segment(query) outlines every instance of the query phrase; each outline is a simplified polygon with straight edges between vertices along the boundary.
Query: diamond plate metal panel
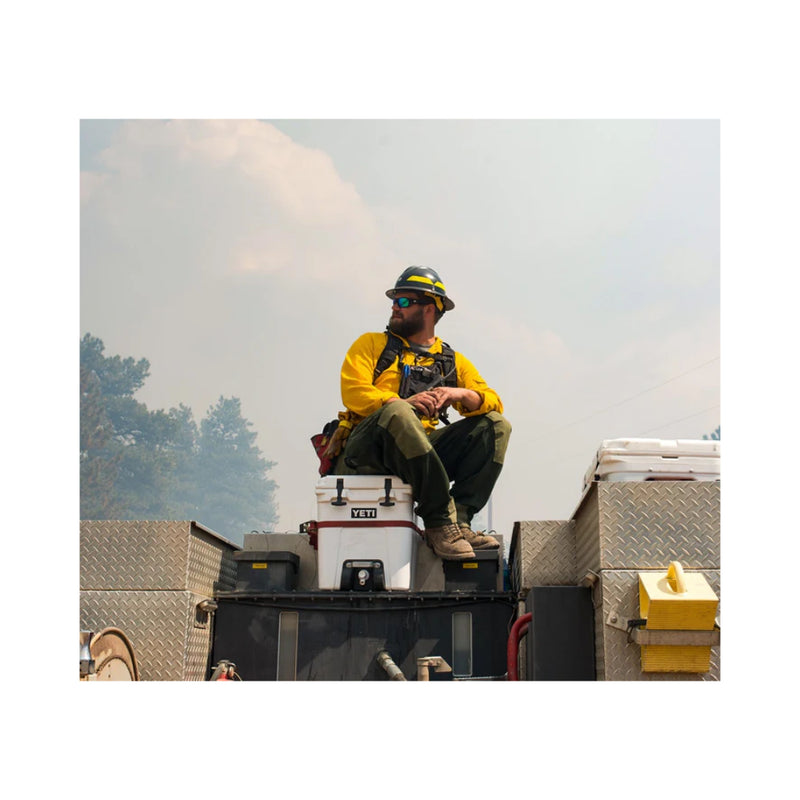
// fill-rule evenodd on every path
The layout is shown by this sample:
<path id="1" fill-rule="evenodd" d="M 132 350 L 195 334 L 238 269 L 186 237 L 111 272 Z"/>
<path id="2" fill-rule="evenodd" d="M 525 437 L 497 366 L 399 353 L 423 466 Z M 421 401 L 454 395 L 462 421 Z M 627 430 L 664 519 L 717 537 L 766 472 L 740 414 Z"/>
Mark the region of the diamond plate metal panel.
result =
<path id="1" fill-rule="evenodd" d="M 199 626 L 197 621 L 196 606 L 205 596 L 185 591 L 81 591 L 80 596 L 80 626 L 82 630 L 98 631 L 108 626 L 119 627 L 131 641 L 139 666 L 141 680 L 158 681 L 201 681 L 206 679 L 210 649 L 211 621 Z"/>
<path id="2" fill-rule="evenodd" d="M 607 625 L 605 620 L 612 610 L 617 611 L 623 620 L 639 618 L 639 592 L 638 573 L 651 570 L 608 570 L 602 572 L 600 579 L 594 590 L 596 667 L 598 680 L 615 681 L 720 681 L 720 646 L 711 647 L 711 667 L 708 673 L 641 673 L 640 645 L 628 642 L 626 632 Z M 702 573 L 720 599 L 720 570 L 693 570 Z"/>
<path id="3" fill-rule="evenodd" d="M 510 568 L 513 591 L 526 593 L 533 585 L 576 585 L 576 557 L 574 524 L 569 521 L 522 521 L 515 523 L 512 537 L 510 561 Z"/>
<path id="4" fill-rule="evenodd" d="M 219 590 L 231 590 L 235 588 L 237 568 L 232 556 L 233 548 L 223 546 L 220 542 L 193 525 L 192 534 L 188 541 L 188 561 L 186 583 L 187 590 L 205 594 L 212 594 Z"/>
<path id="5" fill-rule="evenodd" d="M 191 590 L 210 595 L 217 589 L 232 588 L 235 583 L 235 567 L 231 555 L 237 548 L 232 544 L 190 521 L 82 521 L 80 527 L 80 587 L 84 590 L 116 590 L 120 591 L 147 590 Z"/>
<path id="6" fill-rule="evenodd" d="M 594 486 L 584 498 L 578 509 L 572 518 L 575 528 L 576 570 L 583 576 L 590 570 L 596 571 L 601 560 L 599 507 L 596 488 Z"/>
<path id="7" fill-rule="evenodd" d="M 720 483 L 703 481 L 654 481 L 650 482 L 598 482 L 593 484 L 574 516 L 576 524 L 578 575 L 589 571 L 628 569 L 663 569 L 671 560 L 678 560 L 687 569 L 720 569 Z"/>
<path id="8" fill-rule="evenodd" d="M 81 588 L 89 590 L 116 590 L 185 589 L 187 567 L 186 522 L 82 521 L 80 543 Z"/>

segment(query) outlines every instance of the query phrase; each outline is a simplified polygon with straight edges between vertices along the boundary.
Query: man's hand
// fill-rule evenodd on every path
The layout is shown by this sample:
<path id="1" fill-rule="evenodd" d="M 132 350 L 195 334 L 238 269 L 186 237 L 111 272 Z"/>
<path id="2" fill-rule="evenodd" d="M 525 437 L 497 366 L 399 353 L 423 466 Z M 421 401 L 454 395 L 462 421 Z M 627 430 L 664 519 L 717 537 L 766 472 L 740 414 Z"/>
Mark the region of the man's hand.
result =
<path id="1" fill-rule="evenodd" d="M 410 404 L 422 415 L 435 420 L 441 411 L 455 403 L 460 403 L 467 411 L 473 411 L 479 408 L 483 401 L 481 395 L 472 390 L 456 387 L 438 387 L 432 390 L 421 392 L 404 399 Z M 402 398 L 392 398 L 388 403 Z"/>
<path id="2" fill-rule="evenodd" d="M 438 415 L 438 399 L 434 391 L 424 391 L 406 398 L 406 402 L 410 404 L 425 417 L 434 418 Z"/>
<path id="3" fill-rule="evenodd" d="M 436 400 L 436 413 L 437 413 L 456 403 L 460 403 L 466 410 L 471 411 L 477 410 L 483 402 L 481 396 L 476 392 L 469 389 L 458 387 L 442 387 L 440 386 L 427 393 L 435 396 Z"/>

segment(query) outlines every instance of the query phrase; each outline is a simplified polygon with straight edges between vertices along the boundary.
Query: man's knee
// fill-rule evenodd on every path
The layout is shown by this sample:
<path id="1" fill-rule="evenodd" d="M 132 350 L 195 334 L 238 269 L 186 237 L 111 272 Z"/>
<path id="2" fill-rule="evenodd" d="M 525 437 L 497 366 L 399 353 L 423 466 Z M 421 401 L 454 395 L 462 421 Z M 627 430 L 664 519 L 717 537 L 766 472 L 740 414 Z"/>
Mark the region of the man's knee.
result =
<path id="1" fill-rule="evenodd" d="M 493 461 L 499 464 L 503 464 L 512 428 L 511 424 L 503 415 L 498 412 L 493 411 L 487 413 L 486 416 L 492 424 L 494 432 L 494 452 Z"/>
<path id="2" fill-rule="evenodd" d="M 385 404 L 380 410 L 377 424 L 386 431 L 406 458 L 413 458 L 429 452 L 432 448 L 424 428 L 414 409 L 409 403 L 402 401 L 396 401 Z"/>
<path id="3" fill-rule="evenodd" d="M 509 421 L 500 413 L 492 410 L 485 415 L 494 425 L 495 429 L 506 436 L 510 435 L 512 427 Z"/>
<path id="4" fill-rule="evenodd" d="M 386 428 L 390 420 L 397 419 L 407 422 L 413 421 L 419 424 L 419 418 L 417 417 L 413 407 L 409 403 L 399 400 L 386 403 L 378 410 L 378 424 Z"/>

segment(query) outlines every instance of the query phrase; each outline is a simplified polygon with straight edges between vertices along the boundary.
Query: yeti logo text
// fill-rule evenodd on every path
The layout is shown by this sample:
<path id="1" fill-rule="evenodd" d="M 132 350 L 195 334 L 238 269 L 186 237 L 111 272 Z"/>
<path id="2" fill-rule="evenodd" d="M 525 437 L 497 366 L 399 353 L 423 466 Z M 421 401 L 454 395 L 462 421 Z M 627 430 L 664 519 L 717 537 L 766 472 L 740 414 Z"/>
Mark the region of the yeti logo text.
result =
<path id="1" fill-rule="evenodd" d="M 377 508 L 351 508 L 351 519 L 377 519 Z"/>

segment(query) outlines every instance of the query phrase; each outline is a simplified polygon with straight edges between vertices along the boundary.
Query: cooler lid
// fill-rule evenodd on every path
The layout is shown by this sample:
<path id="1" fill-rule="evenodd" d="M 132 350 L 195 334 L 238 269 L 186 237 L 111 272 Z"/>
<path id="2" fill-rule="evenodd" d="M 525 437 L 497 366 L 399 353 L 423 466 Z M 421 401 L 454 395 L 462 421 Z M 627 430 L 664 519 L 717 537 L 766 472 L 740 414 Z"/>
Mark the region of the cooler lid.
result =
<path id="1" fill-rule="evenodd" d="M 354 475 L 331 475 L 325 476 L 319 479 L 316 485 L 317 491 L 336 491 L 337 481 L 342 478 L 344 488 L 357 489 L 373 489 L 375 488 L 384 489 L 387 478 L 391 480 L 392 489 L 401 487 L 410 489 L 410 486 L 402 481 L 398 476 L 390 475 L 352 474 Z"/>
<path id="2" fill-rule="evenodd" d="M 636 455 L 670 457 L 689 456 L 720 457 L 720 440 L 700 440 L 684 439 L 672 440 L 637 438 L 618 438 L 620 439 L 603 440 L 597 452 L 598 460 L 605 455 Z"/>
<path id="3" fill-rule="evenodd" d="M 591 484 L 600 465 L 607 465 L 617 460 L 623 460 L 627 457 L 629 464 L 640 458 L 644 464 L 649 459 L 663 458 L 668 459 L 704 459 L 718 460 L 720 456 L 720 440 L 698 440 L 686 439 L 672 440 L 637 438 L 631 437 L 605 440 L 602 441 L 593 460 L 585 473 L 583 482 L 584 490 Z M 707 466 L 705 471 L 712 472 L 711 462 L 706 461 Z"/>

